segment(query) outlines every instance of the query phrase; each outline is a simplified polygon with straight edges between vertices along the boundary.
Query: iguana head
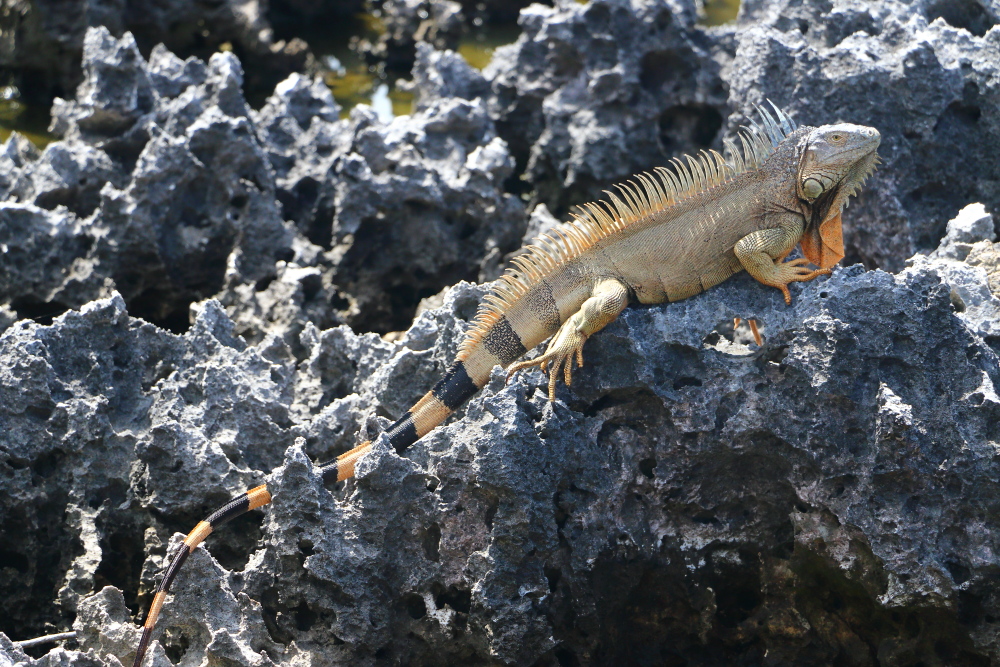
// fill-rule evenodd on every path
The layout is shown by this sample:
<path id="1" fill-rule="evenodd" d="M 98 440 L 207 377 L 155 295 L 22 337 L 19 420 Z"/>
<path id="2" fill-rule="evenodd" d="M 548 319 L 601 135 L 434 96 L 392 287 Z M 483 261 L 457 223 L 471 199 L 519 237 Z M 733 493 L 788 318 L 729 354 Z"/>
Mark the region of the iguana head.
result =
<path id="1" fill-rule="evenodd" d="M 840 214 L 849 198 L 854 195 L 878 164 L 877 149 L 880 143 L 880 134 L 874 128 L 844 123 L 822 126 L 811 131 L 805 139 L 801 155 L 796 188 L 798 196 L 808 212 L 805 232 L 801 241 L 803 253 L 810 262 L 822 268 L 830 268 L 844 257 Z"/>

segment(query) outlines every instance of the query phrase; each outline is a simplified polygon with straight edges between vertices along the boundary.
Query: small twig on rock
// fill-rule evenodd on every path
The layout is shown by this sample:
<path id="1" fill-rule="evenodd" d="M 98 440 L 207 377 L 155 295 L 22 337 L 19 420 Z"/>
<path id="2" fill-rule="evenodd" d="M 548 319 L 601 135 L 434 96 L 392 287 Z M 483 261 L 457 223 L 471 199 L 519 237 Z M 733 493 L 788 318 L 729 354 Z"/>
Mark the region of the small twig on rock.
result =
<path id="1" fill-rule="evenodd" d="M 77 635 L 76 631 L 70 631 L 48 635 L 26 640 L 13 642 L 22 649 L 53 642 L 59 642 L 70 639 L 74 639 Z"/>

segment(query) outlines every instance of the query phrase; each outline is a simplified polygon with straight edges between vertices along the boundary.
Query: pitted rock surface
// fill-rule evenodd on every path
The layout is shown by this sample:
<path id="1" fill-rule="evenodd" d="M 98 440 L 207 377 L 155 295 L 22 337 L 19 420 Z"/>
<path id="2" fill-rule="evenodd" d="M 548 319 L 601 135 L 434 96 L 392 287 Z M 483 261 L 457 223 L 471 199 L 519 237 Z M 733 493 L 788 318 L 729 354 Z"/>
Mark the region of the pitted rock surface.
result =
<path id="1" fill-rule="evenodd" d="M 289 76 L 258 111 L 246 105 L 242 65 L 231 53 L 183 60 L 161 47 L 144 59 L 132 37 L 94 28 L 84 38 L 83 78 L 75 99 L 56 103 L 53 124 L 63 138 L 40 152 L 15 134 L 0 156 L 0 665 L 128 665 L 169 547 L 229 496 L 266 481 L 274 504 L 218 531 L 189 559 L 167 603 L 146 665 L 731 664 L 1000 665 L 996 628 L 1000 420 L 1000 244 L 996 243 L 997 10 L 990 3 L 882 3 L 746 2 L 737 25 L 702 29 L 693 2 L 597 0 L 526 8 L 521 39 L 479 74 L 452 53 L 417 45 L 415 115 L 384 122 L 363 106 L 344 119 L 326 87 L 304 75 Z M 785 106 L 804 124 L 844 120 L 874 125 L 883 133 L 884 165 L 845 217 L 850 256 L 830 277 L 792 286 L 793 304 L 744 275 L 675 305 L 630 309 L 586 345 L 584 366 L 550 404 L 538 372 L 522 373 L 507 385 L 502 371 L 451 420 L 399 456 L 377 435 L 434 384 L 451 361 L 486 289 L 463 281 L 496 277 L 517 245 L 614 180 L 661 164 L 676 151 L 709 147 L 765 97 Z M 352 447 L 361 436 L 378 440 L 352 482 L 323 486 L 312 467 Z M 75 628 L 76 642 L 23 651 L 9 640 Z M 759 348 L 733 318 L 757 318 L 765 343 Z"/>

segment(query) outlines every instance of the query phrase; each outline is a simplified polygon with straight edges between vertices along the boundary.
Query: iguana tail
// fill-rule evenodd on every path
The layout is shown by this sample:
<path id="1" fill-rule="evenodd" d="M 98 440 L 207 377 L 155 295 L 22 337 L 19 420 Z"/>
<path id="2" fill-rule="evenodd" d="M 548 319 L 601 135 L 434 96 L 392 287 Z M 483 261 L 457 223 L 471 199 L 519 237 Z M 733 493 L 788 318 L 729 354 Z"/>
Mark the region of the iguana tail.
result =
<path id="1" fill-rule="evenodd" d="M 487 330 L 476 333 L 476 339 L 464 346 L 458 357 L 439 382 L 387 430 L 389 442 L 400 453 L 441 423 L 486 384 L 494 367 L 499 365 L 505 368 L 525 353 L 553 333 L 558 326 L 558 312 L 548 312 L 545 316 L 546 321 L 540 321 L 528 302 L 524 300 L 519 307 L 515 305 L 509 315 L 516 317 L 520 328 L 531 333 L 519 335 L 505 316 L 496 317 Z M 140 667 L 151 640 L 153 630 L 168 592 L 186 559 L 213 530 L 232 519 L 271 502 L 271 497 L 266 485 L 261 485 L 235 498 L 211 514 L 191 531 L 175 553 L 157 589 L 145 622 L 132 667 Z M 353 476 L 356 462 L 371 450 L 371 442 L 365 442 L 333 460 L 319 466 L 324 481 L 344 480 Z M 539 285 L 538 290 L 547 290 L 547 286 Z"/>
<path id="2" fill-rule="evenodd" d="M 530 297 L 508 305 L 507 313 L 494 317 L 487 326 L 473 329 L 467 337 L 457 358 L 439 382 L 388 429 L 387 435 L 392 446 L 400 453 L 443 422 L 487 383 L 494 366 L 507 367 L 556 331 L 560 323 L 559 310 L 549 285 L 540 281 L 529 292 Z M 320 467 L 324 480 L 343 480 L 353 476 L 356 462 L 370 450 L 371 442 L 365 442 Z"/>
<path id="3" fill-rule="evenodd" d="M 188 557 L 207 536 L 215 529 L 235 518 L 271 502 L 271 497 L 265 485 L 261 485 L 238 496 L 218 509 L 198 524 L 187 536 L 176 552 L 156 591 L 145 622 L 141 637 L 133 663 L 133 667 L 140 666 L 151 639 L 152 633 L 167 594 L 180 569 Z"/>

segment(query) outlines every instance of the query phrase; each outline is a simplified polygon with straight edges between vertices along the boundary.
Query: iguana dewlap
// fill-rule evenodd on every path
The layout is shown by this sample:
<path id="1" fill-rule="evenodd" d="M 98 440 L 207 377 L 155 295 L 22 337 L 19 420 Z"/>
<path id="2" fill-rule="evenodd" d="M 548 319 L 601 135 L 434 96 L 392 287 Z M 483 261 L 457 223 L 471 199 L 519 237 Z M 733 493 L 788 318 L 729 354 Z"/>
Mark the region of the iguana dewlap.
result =
<path id="1" fill-rule="evenodd" d="M 587 339 L 615 319 L 629 303 L 655 304 L 692 297 L 744 269 L 761 283 L 781 290 L 787 303 L 792 302 L 788 285 L 825 274 L 844 257 L 840 212 L 878 163 L 879 132 L 872 128 L 849 124 L 797 128 L 777 107 L 775 117 L 761 109 L 761 122 L 739 133 L 742 150 L 727 139 L 728 160 L 714 151 L 672 160 L 672 169 L 659 168 L 607 193 L 610 201 L 583 205 L 571 220 L 537 239 L 493 287 L 472 323 L 456 359 L 443 378 L 388 430 L 388 439 L 399 453 L 430 431 L 486 384 L 495 366 L 507 368 L 510 374 L 537 364 L 548 373 L 548 393 L 553 400 L 558 377 L 571 384 L 573 365 L 583 365 L 582 349 Z M 265 485 L 238 497 L 199 523 L 179 548 L 157 590 L 132 667 L 139 667 L 170 585 L 187 557 L 218 525 L 272 500 Z M 368 441 L 319 468 L 322 478 L 342 480 L 353 476 L 356 462 L 372 449 Z M 534 359 L 517 362 L 530 350 L 551 337 L 545 352 Z M 799 243 L 805 258 L 783 261 Z"/>

